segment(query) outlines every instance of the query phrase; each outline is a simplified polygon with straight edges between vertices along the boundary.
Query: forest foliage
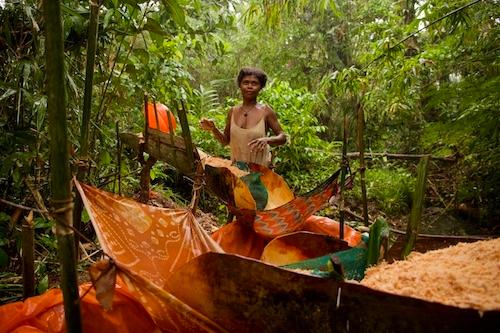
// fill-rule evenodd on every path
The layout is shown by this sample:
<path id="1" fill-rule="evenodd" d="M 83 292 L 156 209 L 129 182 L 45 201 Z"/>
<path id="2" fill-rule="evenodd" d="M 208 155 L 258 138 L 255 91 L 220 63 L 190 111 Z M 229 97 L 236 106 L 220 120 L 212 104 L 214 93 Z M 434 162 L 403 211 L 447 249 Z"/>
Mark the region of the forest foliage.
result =
<path id="1" fill-rule="evenodd" d="M 197 126 L 201 117 L 211 117 L 222 128 L 228 109 L 240 99 L 234 77 L 242 66 L 261 66 L 269 75 L 270 81 L 260 97 L 276 111 L 289 140 L 286 145 L 274 150 L 276 169 L 298 193 L 313 187 L 339 167 L 340 161 L 343 113 L 349 117 L 349 151 L 356 151 L 356 105 L 363 106 L 366 117 L 365 145 L 367 151 L 459 157 L 453 165 L 432 164 L 429 203 L 452 215 L 459 205 L 466 205 L 480 224 L 498 232 L 500 174 L 499 122 L 500 116 L 500 7 L 497 0 L 474 1 L 418 0 L 397 1 L 379 0 L 332 1 L 276 0 L 272 1 L 204 0 L 121 1 L 105 0 L 101 4 L 89 143 L 92 165 L 87 182 L 116 192 L 116 173 L 120 171 L 123 192 L 131 196 L 138 187 L 138 161 L 126 148 L 121 164 L 117 162 L 117 131 L 141 132 L 143 127 L 142 105 L 144 91 L 176 111 L 185 103 L 195 144 L 210 154 L 228 157 L 228 151 Z M 0 1 L 0 198 L 34 208 L 37 194 L 48 201 L 49 153 L 44 58 L 44 25 L 38 0 Z M 67 107 L 72 168 L 76 170 L 82 114 L 89 2 L 63 0 L 62 5 L 64 33 Z M 369 201 L 385 214 L 398 216 L 408 214 L 416 163 L 379 159 L 371 160 L 367 174 Z M 2 205 L 0 215 L 0 269 L 7 269 L 18 248 L 17 226 L 12 223 L 13 207 Z M 48 254 L 55 246 L 50 234 L 51 223 L 40 215 L 35 219 L 40 250 Z M 157 164 L 151 176 L 166 194 L 177 195 L 165 185 L 172 184 L 172 170 Z M 352 210 L 359 199 L 359 188 L 352 193 Z M 37 273 L 43 277 L 47 266 L 40 264 Z M 358 164 L 354 159 L 350 165 L 354 170 Z"/>

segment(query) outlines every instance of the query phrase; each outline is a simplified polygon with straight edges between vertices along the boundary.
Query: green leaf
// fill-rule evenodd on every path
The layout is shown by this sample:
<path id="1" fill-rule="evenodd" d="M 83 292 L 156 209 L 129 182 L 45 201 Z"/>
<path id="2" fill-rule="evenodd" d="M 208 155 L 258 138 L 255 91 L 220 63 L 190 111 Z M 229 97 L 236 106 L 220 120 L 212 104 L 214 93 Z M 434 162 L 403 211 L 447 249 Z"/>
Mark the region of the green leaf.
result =
<path id="1" fill-rule="evenodd" d="M 38 294 L 41 294 L 45 292 L 48 288 L 49 281 L 48 276 L 49 275 L 44 275 L 39 281 L 36 288 Z"/>
<path id="2" fill-rule="evenodd" d="M 87 210 L 85 209 L 84 208 L 82 212 L 82 216 L 81 218 L 82 222 L 87 223 L 90 221 L 90 217 Z"/>
<path id="3" fill-rule="evenodd" d="M 186 27 L 186 23 L 184 11 L 177 1 L 175 0 L 162 0 L 163 3 L 171 19 L 178 25 L 182 27 Z"/>
<path id="4" fill-rule="evenodd" d="M 168 35 L 168 34 L 161 26 L 158 22 L 150 18 L 149 17 L 146 23 L 143 28 L 145 30 L 164 36 Z"/>
<path id="5" fill-rule="evenodd" d="M 100 159 L 101 165 L 105 166 L 110 164 L 112 162 L 112 158 L 110 153 L 107 151 L 105 151 L 101 153 Z"/>

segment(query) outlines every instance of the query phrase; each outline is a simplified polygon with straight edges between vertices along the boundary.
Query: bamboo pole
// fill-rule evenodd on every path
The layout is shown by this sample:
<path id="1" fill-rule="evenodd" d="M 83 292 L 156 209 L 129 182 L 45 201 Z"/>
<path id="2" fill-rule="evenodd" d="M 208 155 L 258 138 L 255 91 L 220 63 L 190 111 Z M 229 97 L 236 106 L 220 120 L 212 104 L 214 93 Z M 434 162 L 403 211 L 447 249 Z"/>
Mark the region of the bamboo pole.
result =
<path id="1" fill-rule="evenodd" d="M 404 247 L 401 255 L 404 260 L 414 248 L 417 237 L 419 230 L 424 203 L 426 182 L 427 177 L 427 173 L 429 161 L 429 156 L 424 156 L 420 161 L 417 167 L 417 181 L 411 210 L 410 215 L 410 219 L 407 226 L 406 237 L 406 243 Z"/>
<path id="2" fill-rule="evenodd" d="M 345 221 L 344 206 L 345 202 L 344 197 L 345 182 L 347 171 L 347 150 L 348 124 L 347 111 L 344 110 L 343 121 L 343 135 L 342 158 L 341 166 L 340 183 L 340 187 L 339 210 L 339 222 L 340 224 L 339 237 L 342 241 L 344 238 L 344 229 Z"/>
<path id="3" fill-rule="evenodd" d="M 79 141 L 80 143 L 79 157 L 81 161 L 78 165 L 77 179 L 82 182 L 87 174 L 89 166 L 88 146 L 88 141 L 91 113 L 92 100 L 93 80 L 93 76 L 95 64 L 95 58 L 98 32 L 99 16 L 99 4 L 91 0 L 90 3 L 90 18 L 88 30 L 87 55 L 86 62 L 86 69 L 85 84 L 83 101 L 82 122 Z M 76 230 L 81 232 L 81 217 L 83 209 L 83 203 L 79 193 L 76 190 L 75 205 L 73 215 L 74 225 Z M 80 240 L 78 233 L 75 236 L 75 253 L 77 257 L 79 249 L 78 245 Z"/>
<path id="4" fill-rule="evenodd" d="M 115 124 L 116 133 L 117 147 L 117 169 L 115 175 L 115 181 L 117 181 L 118 185 L 118 194 L 121 195 L 121 174 L 122 154 L 122 143 L 120 137 L 119 122 L 118 124 L 118 120 Z M 115 192 L 115 187 L 113 184 L 113 189 Z"/>
<path id="5" fill-rule="evenodd" d="M 144 144 L 139 152 L 139 160 L 141 164 L 142 168 L 140 175 L 140 194 L 139 201 L 146 204 L 149 199 L 150 185 L 150 174 L 151 170 L 155 163 L 156 163 L 157 159 L 150 155 L 147 160 L 148 161 L 144 160 L 144 146 L 147 146 L 149 139 L 149 125 L 148 98 L 148 94 L 144 92 L 144 113 L 145 117 L 144 128 Z M 156 118 L 156 109 L 155 105 L 156 103 L 153 98 L 153 105 Z M 158 121 L 156 123 L 159 129 Z"/>
<path id="6" fill-rule="evenodd" d="M 44 0 L 43 5 L 43 14 L 45 25 L 46 72 L 47 76 L 46 81 L 48 120 L 50 144 L 50 180 L 52 215 L 56 222 L 55 230 L 61 267 L 61 287 L 63 294 L 67 332 L 82 333 L 80 308 L 75 259 L 74 234 L 72 230 L 72 208 L 71 177 L 67 137 L 67 128 L 65 102 L 65 87 L 63 35 L 60 6 L 60 1 Z"/>
<path id="7" fill-rule="evenodd" d="M 368 209 L 367 204 L 367 200 L 366 181 L 365 176 L 366 166 L 364 156 L 364 130 L 365 126 L 364 113 L 364 109 L 360 101 L 357 108 L 357 136 L 358 148 L 360 152 L 359 158 L 360 160 L 360 182 L 362 198 L 363 219 L 365 227 L 369 225 Z"/>
<path id="8" fill-rule="evenodd" d="M 22 267 L 23 271 L 23 298 L 25 299 L 34 295 L 35 293 L 35 285 L 34 262 L 34 237 L 33 214 L 31 210 L 27 217 L 23 219 L 22 228 L 22 259 L 23 263 Z"/>

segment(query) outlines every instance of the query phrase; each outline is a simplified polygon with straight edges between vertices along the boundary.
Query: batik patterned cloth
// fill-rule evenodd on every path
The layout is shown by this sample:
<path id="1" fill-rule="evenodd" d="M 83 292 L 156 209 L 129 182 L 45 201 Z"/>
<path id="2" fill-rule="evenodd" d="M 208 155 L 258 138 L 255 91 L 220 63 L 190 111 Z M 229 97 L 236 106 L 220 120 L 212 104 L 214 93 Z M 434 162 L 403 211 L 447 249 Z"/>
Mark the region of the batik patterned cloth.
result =
<path id="1" fill-rule="evenodd" d="M 191 211 L 187 209 L 169 209 L 150 206 L 113 194 L 95 188 L 75 181 L 104 252 L 113 259 L 119 270 L 119 274 L 132 294 L 136 297 L 150 314 L 155 322 L 162 330 L 178 332 L 186 331 L 209 332 L 224 331 L 218 325 L 172 295 L 164 287 L 169 276 L 173 271 L 193 258 L 209 251 L 223 252 L 219 245 L 200 227 Z"/>

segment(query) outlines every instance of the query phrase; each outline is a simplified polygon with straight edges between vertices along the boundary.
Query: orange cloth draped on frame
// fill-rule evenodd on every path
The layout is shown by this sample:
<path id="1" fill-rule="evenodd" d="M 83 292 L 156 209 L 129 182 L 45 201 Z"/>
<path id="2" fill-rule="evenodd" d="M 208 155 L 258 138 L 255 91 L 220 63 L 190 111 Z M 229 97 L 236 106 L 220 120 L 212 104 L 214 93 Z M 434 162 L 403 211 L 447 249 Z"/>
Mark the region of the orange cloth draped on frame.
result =
<path id="1" fill-rule="evenodd" d="M 94 311 L 90 305 L 95 299 L 88 295 L 84 297 L 82 304 L 82 320 L 88 328 L 85 333 L 116 332 L 128 332 L 120 326 L 128 326 L 130 320 L 136 320 L 129 326 L 134 328 L 131 332 L 151 333 L 154 328 L 169 332 L 222 332 L 226 331 L 213 321 L 184 303 L 169 292 L 165 287 L 167 279 L 172 272 L 193 258 L 210 251 L 223 252 L 219 245 L 199 226 L 190 210 L 184 209 L 167 209 L 144 205 L 133 200 L 99 190 L 93 187 L 75 181 L 104 252 L 112 258 L 117 267 L 117 272 L 130 303 L 121 311 L 119 302 L 121 295 L 113 303 L 114 310 L 108 313 L 101 308 Z M 13 303 L 0 308 L 0 332 L 20 328 L 19 332 L 29 332 L 31 323 L 39 323 L 39 332 L 59 332 L 64 318 L 60 290 L 55 290 L 24 302 Z M 105 329 L 107 324 L 114 329 Z M 128 314 L 132 310 L 136 316 Z M 15 317 L 13 312 L 19 312 Z"/>
<path id="2" fill-rule="evenodd" d="M 131 293 L 142 303 L 157 325 L 163 330 L 178 331 L 194 330 L 200 332 L 223 331 L 216 324 L 169 293 L 164 287 L 170 273 L 193 258 L 209 251 L 223 252 L 219 245 L 200 227 L 191 211 L 187 209 L 170 209 L 154 207 L 139 203 L 131 199 L 118 196 L 75 181 L 95 229 L 102 248 L 115 262 L 119 269 L 118 273 Z"/>
<path id="3" fill-rule="evenodd" d="M 313 190 L 303 196 L 295 197 L 283 178 L 268 168 L 257 164 L 249 163 L 247 173 L 232 165 L 230 161 L 213 157 L 203 157 L 206 174 L 218 190 L 222 189 L 223 193 L 219 194 L 236 216 L 236 221 L 226 224 L 211 235 L 227 253 L 237 254 L 252 258 L 259 259 L 269 240 L 275 237 L 296 231 L 309 231 L 324 234 L 338 238 L 340 226 L 338 222 L 326 217 L 312 215 L 326 204 L 330 198 L 338 192 L 337 178 L 339 174 L 338 171 Z M 252 196 L 250 186 L 241 180 L 251 172 L 260 174 L 260 181 L 267 190 L 267 203 L 264 210 L 256 210 L 256 201 Z M 357 245 L 361 239 L 360 233 L 349 227 L 344 225 L 345 239 L 351 247 Z"/>

